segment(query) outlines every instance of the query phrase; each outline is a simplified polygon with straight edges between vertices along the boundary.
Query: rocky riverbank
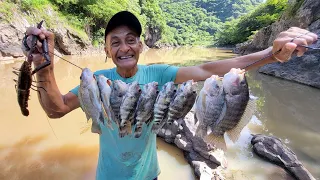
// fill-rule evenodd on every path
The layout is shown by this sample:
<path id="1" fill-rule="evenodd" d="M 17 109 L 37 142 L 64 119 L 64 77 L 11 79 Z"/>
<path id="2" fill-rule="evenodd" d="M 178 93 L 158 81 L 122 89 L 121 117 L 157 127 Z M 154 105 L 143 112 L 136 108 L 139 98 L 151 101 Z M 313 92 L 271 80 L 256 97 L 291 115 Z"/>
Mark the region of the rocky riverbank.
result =
<path id="1" fill-rule="evenodd" d="M 320 37 L 320 1 L 316 0 L 305 0 L 298 9 L 294 12 L 293 16 L 288 14 L 289 13 L 284 13 L 280 20 L 274 23 L 269 26 L 262 29 L 255 35 L 253 40 L 242 43 L 237 45 L 234 51 L 236 53 L 243 54 L 247 54 L 262 50 L 267 48 L 272 45 L 273 41 L 280 32 L 294 26 L 303 28 L 308 29 L 312 32 L 317 33 Z M 291 60 L 286 63 L 274 63 L 263 66 L 258 71 L 262 73 L 281 78 L 293 81 L 318 88 L 320 88 L 320 50 L 309 50 L 304 56 L 300 57 L 293 56 Z M 288 1 L 294 6 L 298 5 L 299 3 Z M 320 47 L 320 42 L 318 42 L 312 46 Z"/>

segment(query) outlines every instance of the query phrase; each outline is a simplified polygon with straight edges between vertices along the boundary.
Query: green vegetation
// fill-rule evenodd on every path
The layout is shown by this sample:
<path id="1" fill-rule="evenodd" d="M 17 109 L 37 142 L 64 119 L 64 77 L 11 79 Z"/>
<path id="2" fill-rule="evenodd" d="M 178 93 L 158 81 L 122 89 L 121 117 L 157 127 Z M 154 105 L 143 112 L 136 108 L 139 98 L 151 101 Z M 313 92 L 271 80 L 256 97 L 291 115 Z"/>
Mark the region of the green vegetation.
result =
<path id="1" fill-rule="evenodd" d="M 287 5 L 287 0 L 267 0 L 266 3 L 263 3 L 252 12 L 237 19 L 233 19 L 226 22 L 220 27 L 220 31 L 216 33 L 216 45 L 230 45 L 239 43 L 243 42 L 247 40 L 258 30 L 271 24 L 280 18 L 282 12 L 286 9 Z"/>
<path id="2" fill-rule="evenodd" d="M 231 45 L 245 41 L 251 38 L 260 29 L 278 20 L 281 15 L 287 7 L 287 0 L 267 0 L 264 4 L 262 0 L 186 0 L 182 1 L 174 0 L 5 0 L 0 2 L 0 12 L 1 18 L 9 22 L 13 20 L 14 12 L 20 11 L 32 23 L 38 22 L 41 19 L 45 19 L 47 28 L 55 28 L 59 21 L 70 30 L 77 32 L 80 36 L 91 40 L 93 45 L 100 46 L 104 44 L 104 29 L 109 19 L 116 13 L 122 10 L 128 10 L 134 13 L 141 21 L 143 28 L 143 34 L 147 29 L 152 30 L 156 29 L 160 34 L 160 38 L 156 44 L 164 44 L 173 46 L 218 45 L 218 46 Z M 288 8 L 293 15 L 304 1 L 302 0 L 297 0 L 296 4 Z"/>

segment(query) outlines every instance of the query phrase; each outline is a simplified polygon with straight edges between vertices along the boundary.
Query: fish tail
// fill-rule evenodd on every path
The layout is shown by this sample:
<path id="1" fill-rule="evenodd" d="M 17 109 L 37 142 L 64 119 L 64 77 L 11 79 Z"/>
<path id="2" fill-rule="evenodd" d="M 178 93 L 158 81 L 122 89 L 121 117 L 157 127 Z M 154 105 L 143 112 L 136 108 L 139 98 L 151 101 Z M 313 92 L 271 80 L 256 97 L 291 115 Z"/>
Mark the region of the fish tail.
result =
<path id="1" fill-rule="evenodd" d="M 195 134 L 201 136 L 199 137 L 203 137 L 207 136 L 207 128 L 201 125 L 200 124 L 196 130 Z"/>
<path id="2" fill-rule="evenodd" d="M 142 128 L 142 124 L 139 122 L 138 122 L 135 128 L 135 130 L 134 134 L 135 138 L 139 138 L 141 136 Z"/>
<path id="3" fill-rule="evenodd" d="M 227 149 L 227 147 L 224 137 L 224 135 L 218 135 L 218 136 L 213 134 L 212 132 L 211 134 L 206 137 L 205 140 L 207 142 L 210 144 L 214 145 L 216 148 L 221 149 L 224 151 L 228 150 Z"/>
<path id="4" fill-rule="evenodd" d="M 97 122 L 93 121 L 92 122 L 91 131 L 92 133 L 96 133 L 101 134 L 101 128 L 99 124 Z"/>
<path id="5" fill-rule="evenodd" d="M 122 124 L 120 124 L 119 134 L 121 138 L 132 133 L 131 126 L 131 125 L 130 121 L 126 121 Z"/>

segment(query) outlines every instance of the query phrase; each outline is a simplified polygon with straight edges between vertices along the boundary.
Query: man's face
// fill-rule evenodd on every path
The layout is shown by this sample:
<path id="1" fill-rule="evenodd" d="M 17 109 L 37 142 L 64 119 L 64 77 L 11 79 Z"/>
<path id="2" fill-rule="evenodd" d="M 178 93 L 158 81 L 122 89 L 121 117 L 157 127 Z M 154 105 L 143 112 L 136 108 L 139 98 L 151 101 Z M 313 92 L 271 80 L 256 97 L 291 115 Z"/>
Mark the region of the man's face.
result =
<path id="1" fill-rule="evenodd" d="M 139 57 L 139 56 L 142 51 L 142 43 L 136 33 L 126 26 L 119 26 L 113 30 L 107 35 L 106 40 L 106 45 L 105 50 L 108 57 L 112 59 L 115 65 L 119 68 L 125 69 L 129 69 L 134 68 L 137 64 Z"/>

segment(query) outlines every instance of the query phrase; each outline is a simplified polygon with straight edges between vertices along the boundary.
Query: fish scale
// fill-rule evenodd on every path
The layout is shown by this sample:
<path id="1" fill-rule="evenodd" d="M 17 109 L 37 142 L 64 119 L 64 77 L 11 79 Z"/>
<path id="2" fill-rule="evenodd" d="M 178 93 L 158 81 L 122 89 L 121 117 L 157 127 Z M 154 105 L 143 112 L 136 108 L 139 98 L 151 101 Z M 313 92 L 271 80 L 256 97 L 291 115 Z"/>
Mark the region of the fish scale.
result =
<path id="1" fill-rule="evenodd" d="M 167 118 L 167 114 L 169 107 L 169 106 L 172 101 L 177 90 L 176 85 L 175 87 L 174 82 L 170 81 L 172 82 L 168 82 L 165 84 L 163 86 L 157 97 L 154 107 L 154 121 L 153 125 L 152 130 L 154 133 L 158 133 L 159 129 L 165 124 Z"/>
<path id="2" fill-rule="evenodd" d="M 120 131 L 119 133 L 120 137 L 123 137 L 132 133 L 132 129 L 131 128 L 133 124 L 134 120 L 135 110 L 137 106 L 137 103 L 141 94 L 141 90 L 139 85 L 136 81 L 130 84 L 126 93 L 122 100 L 120 107 Z"/>
<path id="3" fill-rule="evenodd" d="M 102 111 L 102 105 L 100 99 L 100 95 L 98 86 L 95 78 L 93 73 L 87 68 L 83 68 L 80 78 L 81 79 L 80 83 L 78 96 L 80 104 L 87 117 L 87 120 L 92 119 L 92 123 L 91 132 L 101 134 L 101 129 L 99 123 L 100 122 L 104 123 L 104 117 Z"/>
<path id="4" fill-rule="evenodd" d="M 195 90 L 195 84 L 193 80 L 190 80 L 183 83 L 178 90 L 178 91 L 175 96 L 173 101 L 169 104 L 168 118 L 167 122 L 169 126 L 170 125 L 174 123 L 174 121 L 178 120 L 178 119 L 182 118 L 191 110 L 197 96 L 197 94 Z"/>
<path id="5" fill-rule="evenodd" d="M 205 80 L 203 88 L 200 91 L 196 101 L 196 107 L 195 116 L 196 124 L 199 120 L 199 124 L 196 131 L 196 134 L 202 136 L 200 137 L 204 137 L 207 135 L 208 129 L 213 124 L 218 121 L 219 121 L 219 118 L 223 117 L 226 106 L 225 105 L 225 95 L 221 81 L 217 75 L 212 75 L 211 77 Z"/>
<path id="6" fill-rule="evenodd" d="M 135 126 L 134 136 L 138 139 L 141 135 L 143 123 L 147 122 L 148 121 L 153 118 L 154 113 L 153 108 L 154 110 L 154 106 L 158 93 L 158 83 L 156 82 L 152 82 L 145 85 L 144 85 L 142 93 L 138 101 L 135 116 L 135 120 L 136 128 Z"/>
<path id="7" fill-rule="evenodd" d="M 245 75 L 240 69 L 237 69 L 233 68 L 228 73 L 224 75 L 224 77 L 222 81 L 223 83 L 223 87 L 226 94 L 225 96 L 226 104 L 226 111 L 224 117 L 219 121 L 215 123 L 212 127 L 212 132 L 216 135 L 222 135 L 227 131 L 235 127 L 239 122 L 246 109 L 249 99 L 249 90 Z"/>
<path id="8" fill-rule="evenodd" d="M 100 93 L 100 97 L 102 102 L 104 111 L 107 117 L 107 123 L 108 127 L 112 129 L 112 125 L 111 120 L 112 122 L 113 118 L 110 102 L 111 88 L 108 83 L 110 80 L 106 77 L 103 75 L 99 75 L 97 79 L 97 81 Z"/>
<path id="9" fill-rule="evenodd" d="M 119 126 L 120 122 L 120 108 L 123 97 L 126 93 L 128 89 L 128 84 L 120 80 L 114 80 L 111 87 L 112 88 L 110 98 L 110 103 L 112 110 L 112 114 L 114 122 Z"/>

